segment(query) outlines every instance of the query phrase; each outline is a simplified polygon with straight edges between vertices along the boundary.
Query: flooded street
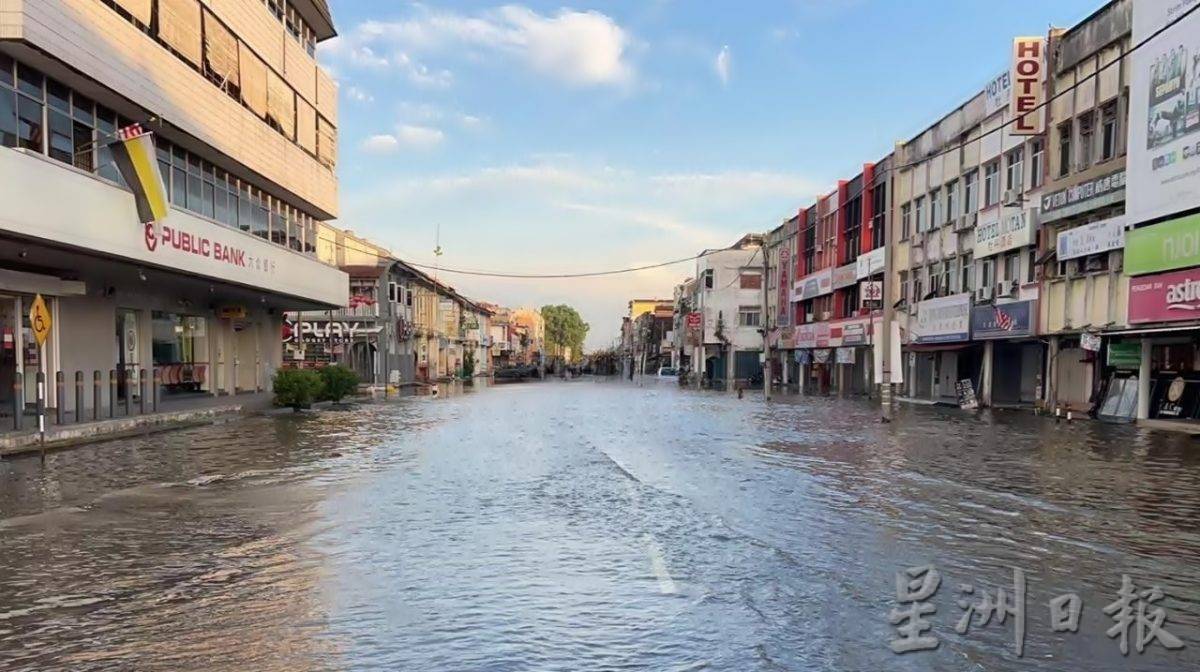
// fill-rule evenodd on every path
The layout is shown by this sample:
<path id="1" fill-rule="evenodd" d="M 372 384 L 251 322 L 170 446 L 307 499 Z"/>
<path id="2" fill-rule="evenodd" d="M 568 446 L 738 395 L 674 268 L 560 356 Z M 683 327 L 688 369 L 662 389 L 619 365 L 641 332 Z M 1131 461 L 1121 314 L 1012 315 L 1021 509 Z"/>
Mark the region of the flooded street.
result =
<path id="1" fill-rule="evenodd" d="M 505 386 L 433 400 L 422 398 L 309 417 L 266 417 L 50 454 L 43 470 L 36 457 L 0 461 L 0 670 L 732 670 L 1200 670 L 1200 442 L 1088 422 L 1067 425 L 1023 414 L 972 415 L 941 408 L 901 407 L 892 426 L 877 424 L 877 408 L 867 402 L 790 397 L 776 401 L 586 380 Z M 1115 601 L 1125 573 L 1140 591 L 1158 585 L 1165 593 L 1166 629 L 1186 646 L 1171 652 L 1155 641 L 1138 655 L 1131 626 L 1128 658 L 1121 655 L 1104 608 Z M 928 619 L 939 649 L 895 655 L 896 571 L 931 564 L 942 576 Z M 1028 579 L 1023 656 L 1014 653 L 1014 617 L 956 634 L 961 599 L 1013 591 L 1013 567 Z M 1077 633 L 1053 631 L 1049 601 L 1076 592 L 1084 605 Z"/>

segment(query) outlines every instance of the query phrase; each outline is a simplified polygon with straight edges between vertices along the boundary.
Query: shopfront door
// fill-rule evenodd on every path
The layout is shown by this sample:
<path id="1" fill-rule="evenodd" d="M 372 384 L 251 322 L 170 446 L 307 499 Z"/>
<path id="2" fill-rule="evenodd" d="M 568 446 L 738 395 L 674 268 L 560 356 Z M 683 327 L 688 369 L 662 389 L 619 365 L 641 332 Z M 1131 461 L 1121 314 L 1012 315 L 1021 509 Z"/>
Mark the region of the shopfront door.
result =
<path id="1" fill-rule="evenodd" d="M 9 416 L 13 412 L 14 404 L 16 375 L 21 369 L 21 316 L 18 297 L 0 295 L 0 416 Z"/>

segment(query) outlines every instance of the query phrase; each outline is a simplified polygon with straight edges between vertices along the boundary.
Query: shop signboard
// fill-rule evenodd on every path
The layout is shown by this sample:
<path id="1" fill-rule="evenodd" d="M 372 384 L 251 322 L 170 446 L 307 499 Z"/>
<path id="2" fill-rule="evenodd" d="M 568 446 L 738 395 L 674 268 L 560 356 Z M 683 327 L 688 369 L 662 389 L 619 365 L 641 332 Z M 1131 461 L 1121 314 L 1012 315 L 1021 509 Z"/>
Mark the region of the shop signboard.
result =
<path id="1" fill-rule="evenodd" d="M 919 343 L 957 342 L 970 340 L 971 306 L 971 293 L 962 293 L 954 295 L 926 300 L 918 303 L 917 323 L 914 332 L 914 341 Z"/>
<path id="2" fill-rule="evenodd" d="M 1195 320 L 1200 320 L 1200 267 L 1175 272 L 1130 278 L 1128 297 L 1128 324 L 1138 324 Z"/>
<path id="3" fill-rule="evenodd" d="M 293 321 L 285 318 L 283 326 L 282 342 L 287 343 L 312 344 L 330 344 L 339 345 L 353 342 L 356 338 L 379 334 L 383 329 L 382 325 L 372 323 L 337 321 Z"/>
<path id="4" fill-rule="evenodd" d="M 1113 204 L 1125 198 L 1126 170 L 1123 168 L 1102 176 L 1082 181 L 1072 186 L 1044 195 L 1041 200 L 1041 222 L 1047 222 L 1061 219 Z"/>
<path id="5" fill-rule="evenodd" d="M 1119 369 L 1139 369 L 1141 360 L 1141 348 L 1140 343 L 1136 342 L 1128 343 L 1117 342 L 1108 344 L 1107 357 L 1107 365 Z"/>
<path id="6" fill-rule="evenodd" d="M 856 262 L 856 273 L 857 279 L 865 279 L 884 271 L 885 261 L 885 251 L 883 247 L 879 247 L 857 257 Z"/>
<path id="7" fill-rule="evenodd" d="M 883 295 L 883 283 L 880 281 L 861 281 L 859 290 L 860 296 L 860 306 L 871 307 L 876 307 L 882 303 Z"/>
<path id="8" fill-rule="evenodd" d="M 827 322 L 819 322 L 814 325 L 816 343 L 816 347 L 821 348 L 825 348 L 831 346 L 831 325 Z"/>
<path id="9" fill-rule="evenodd" d="M 810 324 L 804 324 L 795 328 L 795 347 L 806 349 L 816 347 L 816 333 L 814 325 Z"/>
<path id="10" fill-rule="evenodd" d="M 1010 71 L 1006 70 L 989 81 L 984 90 L 985 100 L 984 116 L 989 117 L 1006 107 L 1010 104 L 1012 75 Z"/>
<path id="11" fill-rule="evenodd" d="M 1124 269 L 1126 274 L 1134 276 L 1200 265 L 1200 214 L 1170 220 L 1150 226 L 1129 231 L 1126 235 Z"/>
<path id="12" fill-rule="evenodd" d="M 1101 345 L 1101 337 L 1097 334 L 1085 332 L 1080 337 L 1080 346 L 1083 350 L 1093 352 L 1099 352 Z"/>
<path id="13" fill-rule="evenodd" d="M 1032 333 L 1032 319 L 1036 312 L 1036 301 L 1019 301 L 1010 303 L 975 306 L 972 311 L 972 337 L 977 340 L 1029 337 Z"/>
<path id="14" fill-rule="evenodd" d="M 806 365 L 811 363 L 811 351 L 807 349 L 797 349 L 794 356 L 797 364 Z"/>
<path id="15" fill-rule="evenodd" d="M 979 406 L 972 379 L 966 378 L 956 382 L 955 386 L 959 405 L 961 409 L 968 410 L 976 410 Z"/>
<path id="16" fill-rule="evenodd" d="M 1191 12 L 1190 3 L 1177 0 L 1138 0 L 1132 4 L 1132 42 L 1140 47 L 1130 52 L 1128 170 L 1126 213 L 1135 224 L 1200 206 L 1200 181 L 1195 174 L 1200 168 L 1200 97 L 1194 95 L 1196 85 L 1195 36 L 1200 33 L 1200 12 Z"/>
<path id="17" fill-rule="evenodd" d="M 821 349 L 812 350 L 813 362 L 819 364 L 828 364 L 830 360 L 830 349 L 826 348 Z"/>
<path id="18" fill-rule="evenodd" d="M 834 269 L 832 279 L 832 288 L 836 290 L 854 285 L 857 281 L 857 264 L 849 264 Z"/>
<path id="19" fill-rule="evenodd" d="M 843 346 L 857 346 L 866 344 L 866 322 L 861 323 L 849 323 L 843 326 L 842 341 Z"/>
<path id="20" fill-rule="evenodd" d="M 1022 210 L 999 217 L 996 221 L 986 224 L 981 223 L 976 227 L 975 234 L 974 257 L 979 259 L 1010 250 L 1034 244 L 1034 217 L 1031 211 Z"/>
<path id="21" fill-rule="evenodd" d="M 1119 216 L 1060 232 L 1057 237 L 1056 255 L 1059 261 L 1067 260 L 1121 249 L 1125 246 L 1125 217 Z"/>
<path id="22" fill-rule="evenodd" d="M 1016 136 L 1040 135 L 1043 131 L 1045 111 L 1043 105 L 1046 64 L 1044 57 L 1044 38 L 1036 36 L 1014 38 L 1011 77 L 1010 115 L 1015 118 L 1008 130 L 1009 135 Z"/>
<path id="23" fill-rule="evenodd" d="M 794 290 L 795 296 L 794 301 L 804 301 L 833 292 L 833 268 L 815 272 L 796 281 Z"/>
<path id="24" fill-rule="evenodd" d="M 841 364 L 855 364 L 855 353 L 856 349 L 852 347 L 838 347 L 836 350 L 836 363 Z"/>
<path id="25" fill-rule="evenodd" d="M 791 267 L 790 260 L 790 238 L 782 245 L 779 255 L 779 282 L 777 302 L 777 326 L 786 327 L 790 325 L 791 314 L 790 305 L 790 292 L 791 278 L 790 271 Z"/>

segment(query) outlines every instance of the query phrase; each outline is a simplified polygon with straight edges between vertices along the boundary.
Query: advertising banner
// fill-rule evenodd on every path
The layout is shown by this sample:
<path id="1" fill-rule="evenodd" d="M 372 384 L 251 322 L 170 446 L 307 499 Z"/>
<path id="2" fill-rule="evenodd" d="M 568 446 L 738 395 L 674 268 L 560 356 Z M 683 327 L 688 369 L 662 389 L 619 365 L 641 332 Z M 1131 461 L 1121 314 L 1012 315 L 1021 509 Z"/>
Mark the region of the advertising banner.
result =
<path id="1" fill-rule="evenodd" d="M 854 346 L 865 345 L 867 340 L 867 323 L 849 323 L 843 326 L 842 341 L 843 346 Z"/>
<path id="2" fill-rule="evenodd" d="M 861 280 L 884 271 L 885 261 L 885 251 L 883 247 L 879 247 L 865 254 L 859 256 L 856 260 L 856 278 Z"/>
<path id="3" fill-rule="evenodd" d="M 1043 56 L 1043 37 L 1016 37 L 1013 43 L 1013 57 L 1011 73 L 1010 115 L 1016 118 L 1007 131 L 1013 136 L 1027 136 L 1042 134 L 1044 125 L 1045 109 L 1041 106 L 1044 100 L 1044 86 L 1046 65 Z"/>
<path id="4" fill-rule="evenodd" d="M 914 334 L 914 341 L 918 343 L 930 343 L 968 341 L 970 337 L 971 301 L 971 293 L 963 293 L 921 301 L 918 305 L 917 324 Z"/>
<path id="5" fill-rule="evenodd" d="M 1139 369 L 1141 360 L 1141 348 L 1140 344 L 1136 342 L 1130 343 L 1109 343 L 1106 361 L 1108 366 L 1120 369 Z"/>
<path id="6" fill-rule="evenodd" d="M 1119 216 L 1089 224 L 1059 233 L 1057 239 L 1057 259 L 1061 261 L 1121 249 L 1125 246 L 1125 217 Z"/>
<path id="7" fill-rule="evenodd" d="M 855 348 L 851 347 L 838 347 L 836 350 L 836 363 L 841 364 L 855 364 Z"/>
<path id="8" fill-rule="evenodd" d="M 854 285 L 857 281 L 857 264 L 849 264 L 834 269 L 832 277 L 832 289 L 840 289 Z"/>
<path id="9" fill-rule="evenodd" d="M 795 282 L 795 301 L 804 301 L 833 292 L 833 269 L 824 269 L 799 279 Z"/>
<path id="10" fill-rule="evenodd" d="M 1200 265 L 1200 215 L 1192 215 L 1129 231 L 1126 235 L 1124 270 L 1127 275 L 1140 275 Z"/>
<path id="11" fill-rule="evenodd" d="M 1200 267 L 1168 273 L 1130 278 L 1128 305 L 1128 323 L 1133 324 L 1195 320 L 1200 319 Z"/>
<path id="12" fill-rule="evenodd" d="M 1041 214 L 1040 219 L 1043 223 L 1069 217 L 1098 208 L 1108 206 L 1123 200 L 1125 196 L 1126 170 L 1123 168 L 1108 174 L 1087 180 L 1066 188 L 1044 195 L 1041 200 Z"/>
<path id="13" fill-rule="evenodd" d="M 873 307 L 877 305 L 881 305 L 883 297 L 883 283 L 880 281 L 864 281 L 860 283 L 860 306 Z"/>
<path id="14" fill-rule="evenodd" d="M 1200 206 L 1200 95 L 1200 28 L 1200 11 L 1181 18 L 1196 3 L 1182 0 L 1138 0 L 1133 3 L 1132 43 L 1142 45 L 1131 53 L 1131 78 L 1129 99 L 1128 186 L 1126 213 L 1136 223 Z M 1148 39 L 1164 27 L 1164 33 Z"/>
<path id="15" fill-rule="evenodd" d="M 977 340 L 1028 337 L 1033 333 L 1033 317 L 1036 313 L 1036 301 L 1020 301 L 1011 303 L 975 306 L 972 311 L 972 337 Z"/>

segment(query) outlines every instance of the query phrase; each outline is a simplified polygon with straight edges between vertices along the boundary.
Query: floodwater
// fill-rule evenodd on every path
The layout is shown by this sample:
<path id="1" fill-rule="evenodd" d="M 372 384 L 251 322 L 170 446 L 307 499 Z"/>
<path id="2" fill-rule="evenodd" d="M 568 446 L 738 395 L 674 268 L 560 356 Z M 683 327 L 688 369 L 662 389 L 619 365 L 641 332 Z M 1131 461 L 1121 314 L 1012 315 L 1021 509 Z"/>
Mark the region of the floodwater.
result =
<path id="1" fill-rule="evenodd" d="M 771 401 L 651 385 L 579 380 L 521 384 L 301 417 L 265 417 L 62 452 L 0 462 L 0 670 L 408 671 L 761 670 L 1200 670 L 1200 444 L 1184 437 L 1083 422 L 1070 425 L 1022 414 L 971 414 L 949 409 L 903 406 L 890 426 L 868 402 L 795 397 Z M 939 648 L 895 655 L 896 571 L 930 564 L 942 578 L 927 618 Z M 1166 610 L 1165 629 L 1185 646 L 1171 651 L 1155 640 L 1136 653 L 1138 627 L 1131 623 L 1128 657 L 1106 633 L 1117 623 L 1103 609 L 1116 600 L 1125 573 L 1140 591 L 1159 586 L 1166 596 L 1143 607 Z M 1026 576 L 1023 652 L 1015 654 L 1015 615 L 957 634 L 961 600 L 1002 589 L 1014 603 L 1014 567 Z M 1084 605 L 1076 633 L 1053 631 L 1049 601 L 1076 592 Z"/>

